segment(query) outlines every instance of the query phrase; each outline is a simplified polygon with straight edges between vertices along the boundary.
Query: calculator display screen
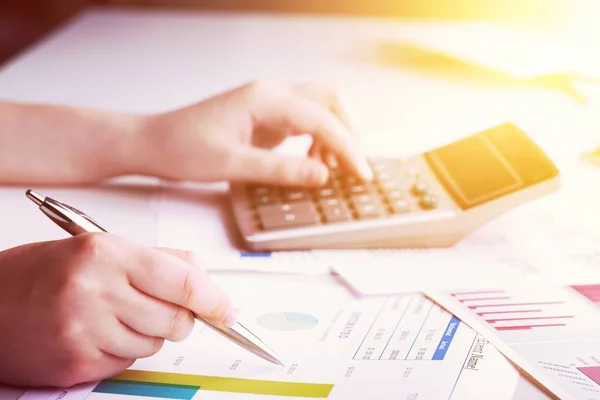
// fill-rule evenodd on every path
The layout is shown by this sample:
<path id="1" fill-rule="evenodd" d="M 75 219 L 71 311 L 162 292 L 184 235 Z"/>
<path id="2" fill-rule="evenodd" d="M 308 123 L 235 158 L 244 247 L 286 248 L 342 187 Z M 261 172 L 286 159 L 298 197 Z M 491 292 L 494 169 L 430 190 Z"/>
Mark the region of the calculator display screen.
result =
<path id="1" fill-rule="evenodd" d="M 461 208 L 466 210 L 554 177 L 558 175 L 558 170 L 551 161 L 535 143 L 522 131 L 514 125 L 506 123 L 423 154 L 426 160 L 443 186 Z"/>

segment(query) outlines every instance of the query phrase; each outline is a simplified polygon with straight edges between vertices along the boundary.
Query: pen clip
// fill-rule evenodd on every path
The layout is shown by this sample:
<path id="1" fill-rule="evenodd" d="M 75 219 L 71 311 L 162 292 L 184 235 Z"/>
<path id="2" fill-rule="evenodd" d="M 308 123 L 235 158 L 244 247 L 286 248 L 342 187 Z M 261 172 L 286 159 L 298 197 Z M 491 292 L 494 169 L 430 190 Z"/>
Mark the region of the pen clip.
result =
<path id="1" fill-rule="evenodd" d="M 77 217 L 85 219 L 87 221 L 103 231 L 105 232 L 107 231 L 98 224 L 100 223 L 98 223 L 86 214 L 79 210 L 73 207 L 50 198 L 49 200 L 50 200 L 56 205 L 58 205 L 74 213 Z"/>

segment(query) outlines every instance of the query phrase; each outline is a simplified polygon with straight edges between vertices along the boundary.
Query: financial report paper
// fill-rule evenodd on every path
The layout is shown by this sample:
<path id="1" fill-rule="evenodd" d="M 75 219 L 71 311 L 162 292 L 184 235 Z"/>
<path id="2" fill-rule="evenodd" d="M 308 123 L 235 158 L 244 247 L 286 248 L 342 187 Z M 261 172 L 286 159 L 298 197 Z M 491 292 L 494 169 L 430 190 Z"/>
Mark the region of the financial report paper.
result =
<path id="1" fill-rule="evenodd" d="M 534 284 L 521 282 L 508 286 L 499 285 L 475 288 L 460 288 L 429 292 L 432 298 L 485 337 L 501 352 L 561 399 L 572 399 L 595 400 L 600 399 L 600 303 L 600 284 L 589 284 L 557 286 L 540 281 Z"/>
<path id="2" fill-rule="evenodd" d="M 362 299 L 355 298 L 345 289 L 331 282 L 293 282 L 257 277 L 251 279 L 217 274 L 214 279 L 229 295 L 239 309 L 240 321 L 278 352 L 287 366 L 281 367 L 272 365 L 247 352 L 199 323 L 185 342 L 167 344 L 154 356 L 136 361 L 129 369 L 111 379 L 65 390 L 29 390 L 20 400 L 113 400 L 140 397 L 184 400 L 265 398 L 390 399 L 459 399 L 480 398 L 504 400 L 516 398 L 514 393 L 521 391 L 523 398 L 546 398 L 537 389 L 521 379 L 516 369 L 482 336 L 421 294 L 408 294 Z"/>

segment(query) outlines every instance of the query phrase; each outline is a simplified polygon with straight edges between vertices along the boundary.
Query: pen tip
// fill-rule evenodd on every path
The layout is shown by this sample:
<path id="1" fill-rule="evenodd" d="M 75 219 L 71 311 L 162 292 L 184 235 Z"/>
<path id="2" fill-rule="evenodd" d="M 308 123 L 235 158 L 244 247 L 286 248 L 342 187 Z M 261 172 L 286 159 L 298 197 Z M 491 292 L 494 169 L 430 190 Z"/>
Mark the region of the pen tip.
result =
<path id="1" fill-rule="evenodd" d="M 285 365 L 281 359 L 274 353 L 266 352 L 265 352 L 260 356 L 273 364 L 284 367 Z"/>
<path id="2" fill-rule="evenodd" d="M 275 364 L 279 366 L 285 367 L 286 364 L 277 356 L 278 357 L 273 357 L 271 361 Z"/>
<path id="3" fill-rule="evenodd" d="M 40 207 L 43 203 L 45 199 L 45 198 L 36 192 L 30 189 L 26 191 L 26 196 L 36 204 Z"/>

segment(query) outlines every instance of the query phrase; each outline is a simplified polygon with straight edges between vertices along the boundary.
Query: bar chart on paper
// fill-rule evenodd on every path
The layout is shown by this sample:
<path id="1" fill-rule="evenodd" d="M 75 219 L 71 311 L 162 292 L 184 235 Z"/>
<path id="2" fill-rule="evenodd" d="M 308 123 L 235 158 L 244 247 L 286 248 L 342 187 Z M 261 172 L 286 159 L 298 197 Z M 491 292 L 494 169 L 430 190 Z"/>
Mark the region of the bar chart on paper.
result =
<path id="1" fill-rule="evenodd" d="M 485 291 L 475 291 L 450 293 L 453 297 L 466 306 L 498 331 L 514 331 L 558 327 L 566 327 L 568 323 L 574 316 L 564 309 L 564 301 L 541 300 L 531 301 L 523 301 L 513 297 L 504 290 L 489 290 Z"/>
<path id="2" fill-rule="evenodd" d="M 445 293 L 449 298 L 467 312 L 492 328 L 506 341 L 510 343 L 552 341 L 564 341 L 567 337 L 571 340 L 593 340 L 600 337 L 600 327 L 589 323 L 590 319 L 600 322 L 600 310 L 590 304 L 572 288 L 516 287 L 509 288 L 498 288 L 474 290 L 456 290 Z M 593 290 L 600 294 L 600 285 L 596 288 L 587 288 L 588 293 Z"/>
<path id="3" fill-rule="evenodd" d="M 600 399 L 600 285 L 592 284 L 569 286 L 558 286 L 541 283 L 521 283 L 510 287 L 459 289 L 429 294 L 439 303 L 483 335 L 507 357 L 526 371 L 561 399 Z"/>

